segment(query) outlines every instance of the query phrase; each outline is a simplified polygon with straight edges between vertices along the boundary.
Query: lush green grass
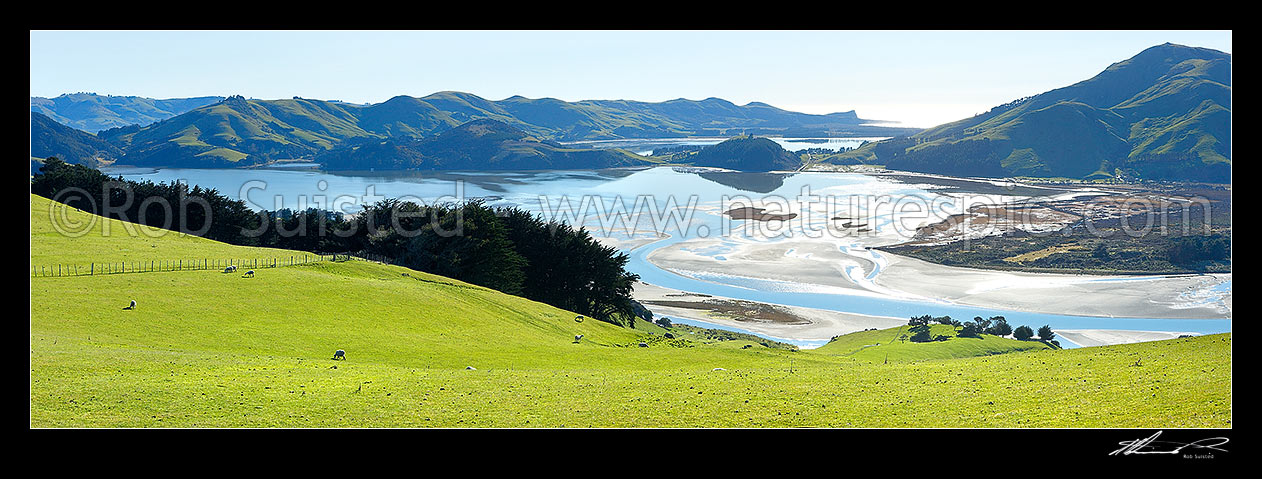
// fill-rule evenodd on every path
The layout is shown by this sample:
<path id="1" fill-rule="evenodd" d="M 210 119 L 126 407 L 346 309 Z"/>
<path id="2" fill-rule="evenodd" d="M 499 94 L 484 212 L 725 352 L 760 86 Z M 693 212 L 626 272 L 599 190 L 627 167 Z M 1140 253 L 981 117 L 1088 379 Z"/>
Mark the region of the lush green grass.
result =
<path id="1" fill-rule="evenodd" d="M 913 361 L 970 357 L 1053 349 L 1053 347 L 1039 341 L 1025 341 L 990 335 L 982 335 L 978 337 L 957 337 L 955 327 L 939 324 L 931 324 L 931 336 L 948 336 L 949 340 L 918 343 L 907 340 L 911 335 L 909 326 L 857 332 L 841 336 L 814 351 L 820 354 L 826 354 L 866 361 Z"/>
<path id="2" fill-rule="evenodd" d="M 1230 334 L 1112 347 L 1038 351 L 980 357 L 882 363 L 843 353 L 841 343 L 818 351 L 793 352 L 757 346 L 742 350 L 740 341 L 665 340 L 657 328 L 626 329 L 593 320 L 575 322 L 573 313 L 454 280 L 375 263 L 352 261 L 262 269 L 253 279 L 207 270 L 91 276 L 31 278 L 30 413 L 32 426 L 143 427 L 212 426 L 806 426 L 865 427 L 1123 426 L 1128 427 L 1231 426 L 1231 343 Z M 44 216 L 32 205 L 32 257 L 53 258 L 57 247 L 71 255 L 125 257 L 173 240 L 194 251 L 233 253 L 234 247 L 197 238 L 169 236 L 159 240 L 128 236 L 60 238 L 40 233 Z M 333 350 L 346 349 L 347 361 L 332 361 Z M 138 309 L 122 310 L 134 298 Z M 242 248 L 239 257 L 256 251 Z"/>
<path id="3" fill-rule="evenodd" d="M 87 274 L 92 264 L 114 263 L 115 270 L 121 269 L 118 263 L 127 262 L 127 269 L 136 269 L 142 262 L 147 269 L 150 262 L 172 261 L 178 263 L 229 261 L 240 262 L 248 260 L 288 262 L 293 258 L 295 262 L 313 256 L 307 253 L 269 248 L 240 247 L 181 233 L 104 218 L 31 194 L 31 263 L 37 270 L 41 267 L 55 269 L 60 264 L 67 270 L 78 266 L 80 272 Z"/>

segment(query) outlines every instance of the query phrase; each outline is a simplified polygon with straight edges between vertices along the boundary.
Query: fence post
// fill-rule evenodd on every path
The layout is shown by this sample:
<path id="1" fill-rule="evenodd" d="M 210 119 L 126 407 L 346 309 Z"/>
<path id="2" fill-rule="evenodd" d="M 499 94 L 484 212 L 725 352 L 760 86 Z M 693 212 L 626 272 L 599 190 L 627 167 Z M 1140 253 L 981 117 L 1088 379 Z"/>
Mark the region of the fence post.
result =
<path id="1" fill-rule="evenodd" d="M 91 263 L 90 266 L 90 275 L 94 275 L 94 263 Z"/>

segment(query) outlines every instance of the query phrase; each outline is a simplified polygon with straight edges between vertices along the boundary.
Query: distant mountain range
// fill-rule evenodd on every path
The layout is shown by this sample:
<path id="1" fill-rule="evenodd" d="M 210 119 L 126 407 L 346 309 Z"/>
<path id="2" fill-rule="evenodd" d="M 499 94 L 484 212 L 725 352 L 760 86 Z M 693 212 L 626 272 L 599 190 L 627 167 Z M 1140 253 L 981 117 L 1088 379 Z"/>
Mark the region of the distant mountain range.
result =
<path id="1" fill-rule="evenodd" d="M 336 149 L 372 144 L 407 145 L 407 139 L 428 139 L 474 120 L 489 119 L 514 127 L 535 139 L 557 141 L 709 135 L 726 136 L 747 133 L 812 136 L 885 136 L 914 133 L 917 129 L 873 125 L 871 120 L 860 119 L 853 111 L 821 115 L 792 112 L 756 102 L 741 106 L 716 98 L 697 101 L 679 99 L 657 103 L 615 100 L 567 102 L 550 98 L 530 99 L 518 96 L 499 101 L 490 101 L 468 93 L 442 92 L 419 98 L 400 95 L 380 104 L 364 105 L 311 99 L 257 100 L 234 96 L 218 99 L 153 100 L 130 97 L 100 97 L 87 94 L 65 95 L 52 100 L 32 98 L 32 110 L 47 110 L 67 119 L 72 112 L 91 111 L 103 114 L 90 119 L 87 113 L 72 117 L 78 124 L 107 125 L 137 119 L 137 123 L 100 130 L 98 136 L 126 152 L 119 161 L 125 164 L 156 166 L 218 167 L 246 166 L 279 160 L 309 159 Z M 201 101 L 210 102 L 148 124 L 143 122 L 161 115 L 154 108 L 144 109 L 148 116 L 131 114 L 149 105 L 171 108 L 161 112 L 172 113 L 176 106 L 192 106 Z"/>
<path id="2" fill-rule="evenodd" d="M 586 149 L 562 147 L 557 141 L 698 136 L 892 136 L 831 157 L 826 162 L 880 164 L 892 169 L 965 176 L 1099 178 L 1121 176 L 1176 180 L 1231 182 L 1231 55 L 1213 50 L 1164 43 L 1114 65 L 1089 80 L 995 107 L 985 114 L 923 130 L 874 125 L 851 111 L 822 115 L 791 112 L 755 102 L 740 106 L 716 97 L 698 101 L 680 99 L 656 103 L 616 100 L 569 101 L 515 97 L 493 102 L 468 93 L 442 92 L 422 97 L 398 96 L 380 104 L 363 105 L 311 99 L 255 100 L 236 96 L 168 100 L 76 94 L 47 99 L 32 97 L 32 156 L 60 155 L 73 162 L 192 167 L 242 167 L 282 160 L 315 160 L 337 169 L 392 168 L 462 169 L 600 168 L 652 161 L 626 152 L 585 153 Z M 796 169 L 794 157 L 750 139 L 691 154 L 682 162 L 755 171 Z M 68 128 L 55 128 L 56 122 L 91 130 L 113 125 L 93 135 Z"/>
<path id="3" fill-rule="evenodd" d="M 875 142 L 831 158 L 832 162 L 881 164 L 893 169 L 954 175 L 1002 177 L 1007 176 L 1102 178 L 1120 174 L 1155 179 L 1230 182 L 1231 158 L 1231 55 L 1213 50 L 1165 43 L 1145 50 L 1132 58 L 1115 64 L 1092 78 L 1076 84 L 998 106 L 981 115 L 931 128 L 910 136 Z"/>
<path id="4" fill-rule="evenodd" d="M 553 141 L 541 141 L 528 135 L 525 131 L 498 120 L 490 119 L 477 119 L 428 138 L 398 137 L 364 142 L 360 145 L 340 147 L 318 155 L 314 158 L 327 170 L 519 170 L 546 169 L 592 169 L 627 166 L 642 166 L 650 164 L 647 159 L 620 149 L 581 149 L 567 148 Z"/>
<path id="5" fill-rule="evenodd" d="M 223 97 L 215 96 L 163 100 L 132 96 L 118 96 L 98 95 L 91 93 L 62 94 L 54 98 L 30 97 L 31 111 L 40 113 L 64 125 L 91 133 L 96 133 L 102 130 L 136 124 L 143 126 L 173 117 L 196 108 L 223 101 Z"/>

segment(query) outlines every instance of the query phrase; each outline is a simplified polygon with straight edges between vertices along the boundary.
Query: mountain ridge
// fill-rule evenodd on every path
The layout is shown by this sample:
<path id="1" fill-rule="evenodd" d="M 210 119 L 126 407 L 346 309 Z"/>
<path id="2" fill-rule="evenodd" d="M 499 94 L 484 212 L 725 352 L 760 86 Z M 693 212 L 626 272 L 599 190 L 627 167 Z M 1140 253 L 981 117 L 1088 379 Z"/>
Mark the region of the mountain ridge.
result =
<path id="1" fill-rule="evenodd" d="M 1115 63 L 1087 80 L 998 106 L 983 114 L 930 128 L 910 136 L 872 143 L 837 156 L 830 161 L 881 164 L 893 169 L 970 176 L 1026 176 L 1082 178 L 1087 179 L 1134 175 L 1142 178 L 1230 182 L 1230 54 L 1209 49 L 1170 44 L 1153 46 L 1128 59 Z"/>

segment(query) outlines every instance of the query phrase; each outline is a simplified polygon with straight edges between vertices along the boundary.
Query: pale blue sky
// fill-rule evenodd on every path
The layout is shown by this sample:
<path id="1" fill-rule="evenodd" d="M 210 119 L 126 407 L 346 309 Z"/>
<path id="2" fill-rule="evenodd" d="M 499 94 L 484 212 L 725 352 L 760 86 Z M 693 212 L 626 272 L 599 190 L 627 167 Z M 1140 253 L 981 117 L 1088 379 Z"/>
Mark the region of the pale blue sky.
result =
<path id="1" fill-rule="evenodd" d="M 1231 52 L 1231 31 L 516 31 L 333 31 L 31 31 L 31 95 L 48 97 L 78 91 L 163 98 L 237 94 L 263 99 L 302 97 L 376 103 L 400 94 L 420 96 L 443 90 L 466 91 L 495 101 L 511 96 L 655 101 L 720 97 L 741 104 L 756 100 L 786 109 L 814 113 L 854 110 L 863 118 L 904 121 L 908 125 L 926 127 L 976 114 L 998 104 L 1084 80 L 1150 46 L 1170 42 Z"/>

